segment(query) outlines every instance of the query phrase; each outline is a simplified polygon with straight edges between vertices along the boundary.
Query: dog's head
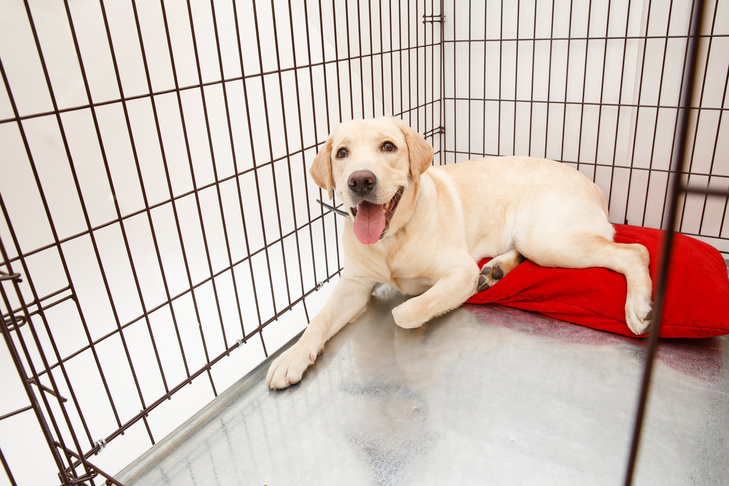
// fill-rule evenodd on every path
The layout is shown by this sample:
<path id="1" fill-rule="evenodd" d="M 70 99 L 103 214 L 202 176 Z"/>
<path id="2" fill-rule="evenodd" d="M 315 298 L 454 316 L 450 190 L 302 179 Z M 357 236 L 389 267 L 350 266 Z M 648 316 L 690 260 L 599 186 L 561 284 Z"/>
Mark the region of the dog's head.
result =
<path id="1" fill-rule="evenodd" d="M 413 193 L 419 182 L 421 174 L 432 164 L 433 147 L 419 134 L 402 121 L 390 118 L 378 118 L 351 121 L 338 126 L 329 137 L 324 147 L 316 156 L 310 170 L 313 180 L 331 196 L 334 190 L 344 204 L 353 222 L 355 234 L 362 244 L 373 244 L 384 237 L 404 195 Z"/>

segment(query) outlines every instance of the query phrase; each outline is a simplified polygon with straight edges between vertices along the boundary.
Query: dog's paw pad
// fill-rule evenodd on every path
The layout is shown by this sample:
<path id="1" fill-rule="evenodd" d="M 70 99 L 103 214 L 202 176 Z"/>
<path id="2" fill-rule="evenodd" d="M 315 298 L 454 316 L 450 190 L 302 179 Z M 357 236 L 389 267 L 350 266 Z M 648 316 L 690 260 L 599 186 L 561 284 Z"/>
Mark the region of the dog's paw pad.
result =
<path id="1" fill-rule="evenodd" d="M 486 290 L 490 288 L 491 285 L 489 283 L 485 277 L 486 276 L 480 275 L 477 284 L 477 292 L 481 292 Z"/>
<path id="2" fill-rule="evenodd" d="M 503 278 L 504 274 L 504 272 L 500 265 L 498 263 L 493 266 L 493 268 L 491 272 L 491 277 L 495 280 L 499 280 Z"/>
<path id="3" fill-rule="evenodd" d="M 498 281 L 504 277 L 505 273 L 502 267 L 499 263 L 488 263 L 482 267 L 477 284 L 477 289 L 479 292 L 487 289 L 496 284 Z"/>
<path id="4" fill-rule="evenodd" d="M 499 280 L 503 278 L 505 274 L 500 264 L 496 263 L 492 265 L 487 263 L 487 264 L 483 266 L 480 272 L 481 276 L 489 277 L 494 280 Z"/>

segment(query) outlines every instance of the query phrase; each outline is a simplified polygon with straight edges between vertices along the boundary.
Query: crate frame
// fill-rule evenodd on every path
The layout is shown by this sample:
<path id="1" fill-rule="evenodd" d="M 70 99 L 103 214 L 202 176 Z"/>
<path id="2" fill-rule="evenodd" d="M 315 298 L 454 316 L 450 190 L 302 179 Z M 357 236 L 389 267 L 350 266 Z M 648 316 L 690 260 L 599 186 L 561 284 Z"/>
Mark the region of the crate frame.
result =
<path id="1" fill-rule="evenodd" d="M 530 35 L 522 35 L 518 19 L 515 38 L 503 38 L 504 2 L 500 3 L 501 37 L 487 39 L 484 19 L 484 53 L 487 43 L 498 44 L 501 62 L 505 46 L 516 46 L 513 99 L 501 93 L 508 90 L 499 72 L 498 97 L 486 97 L 486 62 L 484 61 L 483 98 L 472 96 L 472 49 L 480 42 L 471 38 L 472 21 L 464 40 L 454 23 L 463 20 L 460 7 L 467 3 L 471 12 L 475 3 L 443 0 L 357 2 L 355 8 L 342 2 L 304 2 L 306 62 L 297 58 L 293 4 L 280 7 L 253 1 L 257 68 L 245 73 L 251 61 L 244 57 L 241 16 L 236 2 L 209 2 L 219 79 L 205 79 L 208 67 L 197 44 L 205 35 L 198 22 L 201 15 L 189 2 L 175 21 L 188 21 L 195 69 L 192 84 L 185 85 L 178 78 L 172 24 L 165 2 L 160 3 L 174 87 L 156 90 L 145 48 L 144 20 L 135 1 L 131 5 L 146 79 L 146 92 L 128 94 L 106 4 L 99 2 L 119 96 L 97 100 L 94 81 L 85 65 L 84 43 L 77 28 L 79 13 L 68 2 L 63 3 L 64 27 L 71 37 L 86 103 L 64 105 L 43 52 L 50 48 L 42 39 L 39 5 L 22 4 L 49 97 L 51 110 L 23 111 L 23 90 L 0 57 L 0 71 L 11 110 L 11 117 L 0 118 L 0 127 L 14 128 L 32 170 L 52 234 L 49 243 L 29 248 L 14 229 L 18 216 L 0 195 L 4 231 L 0 232 L 2 332 L 28 403 L 0 417 L 0 422 L 33 413 L 62 484 L 121 484 L 92 458 L 132 428 L 143 427 L 152 445 L 158 440 L 149 421 L 149 415 L 195 380 L 206 380 L 214 397 L 219 395 L 212 370 L 221 360 L 259 340 L 265 358 L 269 353 L 263 331 L 298 308 L 309 320 L 308 299 L 328 282 L 337 279 L 342 261 L 338 245 L 338 226 L 335 212 L 310 202 L 306 204 L 306 218 L 302 223 L 295 202 L 295 174 L 304 173 L 304 164 L 320 146 L 337 121 L 365 116 L 400 116 L 424 135 L 436 148 L 436 163 L 454 163 L 472 157 L 524 152 L 517 135 L 518 106 L 529 106 L 528 155 L 541 155 L 532 145 L 533 107 L 580 108 L 580 133 L 576 161 L 564 155 L 566 114 L 562 126 L 562 150 L 556 159 L 592 174 L 597 182 L 600 168 L 611 169 L 608 196 L 611 198 L 616 166 L 582 157 L 583 111 L 595 108 L 601 111 L 612 103 L 564 99 L 534 99 L 535 52 L 538 42 L 585 43 L 584 80 L 588 76 L 587 44 L 601 40 L 589 35 L 591 11 L 585 36 L 571 36 L 573 3 L 570 2 L 570 36 L 559 38 L 537 36 L 537 21 Z M 78 238 L 90 238 L 95 261 L 103 275 L 106 264 L 94 236 L 107 228 L 117 227 L 123 234 L 126 257 L 134 262 L 133 249 L 125 232 L 128 222 L 141 216 L 150 227 L 160 269 L 166 267 L 155 235 L 155 211 L 169 207 L 175 213 L 177 235 L 184 253 L 183 231 L 176 210 L 183 199 L 192 198 L 202 228 L 207 214 L 200 199 L 211 191 L 217 195 L 228 260 L 219 268 L 211 261 L 206 230 L 202 231 L 209 275 L 196 281 L 184 256 L 188 285 L 177 295 L 165 281 L 165 300 L 147 309 L 137 266 L 133 262 L 134 282 L 144 313 L 126 321 L 116 315 L 115 329 L 97 339 L 91 337 L 92 323 L 85 319 L 74 278 L 64 259 L 65 247 Z M 664 196 L 659 225 L 667 230 L 655 306 L 659 322 L 674 229 L 718 244 L 725 256 L 729 249 L 723 218 L 716 237 L 702 230 L 708 197 L 724 200 L 724 215 L 729 191 L 707 183 L 705 187 L 692 183 L 692 178 L 725 181 L 729 177 L 714 172 L 714 160 L 708 173 L 691 171 L 703 113 L 719 113 L 714 135 L 714 157 L 718 148 L 728 82 L 720 108 L 702 105 L 712 44 L 728 34 L 713 32 L 722 0 L 714 1 L 712 22 L 702 21 L 703 0 L 693 3 L 691 29 L 678 37 L 669 33 L 671 11 L 665 35 L 656 37 L 667 43 L 680 36 L 686 43 L 679 102 L 676 105 L 616 103 L 635 111 L 666 108 L 676 111 L 670 168 L 635 167 L 632 160 L 628 170 L 632 173 L 665 174 Z M 150 202 L 145 195 L 142 209 L 126 212 L 115 198 L 115 217 L 97 224 L 84 204 L 83 183 L 76 173 L 77 154 L 66 132 L 76 112 L 90 115 L 93 127 L 89 138 L 96 139 L 107 178 L 113 187 L 114 177 L 107 153 L 100 113 L 111 106 L 123 111 L 140 187 L 144 191 L 144 156 L 138 153 L 131 105 L 139 101 L 150 102 L 171 197 L 158 202 Z M 122 417 L 116 412 L 116 426 L 100 437 L 86 420 L 65 364 L 82 353 L 91 353 L 110 404 L 115 407 L 97 349 L 108 338 L 121 338 L 139 321 L 148 329 L 166 392 L 146 400 L 137 376 L 133 376 L 137 394 L 143 406 L 138 413 Z M 167 385 L 161 356 L 157 353 L 150 314 L 169 307 L 175 321 L 174 302 L 184 296 L 191 296 L 200 322 L 196 293 L 212 285 L 224 346 L 211 355 L 206 350 L 203 366 L 186 371 L 184 379 Z M 30 125 L 48 119 L 59 128 L 62 148 L 59 158 L 68 162 L 82 207 L 86 229 L 62 236 L 53 223 L 59 217 L 44 195 L 44 182 L 36 166 L 40 163 Z M 221 186 L 233 182 L 242 199 L 244 177 L 254 178 L 263 246 L 251 251 L 242 201 L 240 210 L 248 253 L 241 259 L 234 258 L 223 208 Z M 174 191 L 157 101 L 170 95 L 178 108 L 193 189 L 184 192 Z M 270 292 L 273 312 L 261 312 L 256 285 L 253 286 L 257 317 L 252 328 L 244 324 L 239 297 L 243 283 L 234 273 L 241 265 L 255 279 L 254 259 L 264 259 L 268 272 L 258 287 Z M 193 136 L 185 95 L 197 93 L 202 104 L 204 129 L 214 173 L 211 183 L 198 183 L 195 179 Z M 54 341 L 52 310 L 70 304 L 80 316 L 89 344 L 64 356 Z M 287 194 L 291 197 L 293 230 L 286 231 L 278 196 L 275 205 L 278 230 L 266 235 L 265 184 L 258 179 L 272 178 L 275 192 L 279 167 L 288 175 Z M 227 176 L 217 174 L 215 157 L 220 152 L 214 142 L 213 89 L 223 96 L 228 139 L 235 172 Z M 625 481 L 630 483 L 640 440 L 641 422 L 648 394 L 653 360 L 658 343 L 656 325 L 650 338 Z M 239 169 L 232 111 L 232 85 L 241 85 L 245 101 L 248 144 L 253 161 L 248 169 Z M 44 294 L 35 290 L 45 276 L 27 263 L 39 255 L 55 252 L 60 256 L 67 284 Z M 240 75 L 225 76 L 223 29 L 218 23 L 223 5 L 233 10 Z M 522 45 L 531 48 L 531 95 L 523 100 L 518 95 L 521 77 L 518 76 L 518 56 Z M 496 151 L 486 147 L 486 106 L 489 102 L 499 105 Z M 698 232 L 685 229 L 690 195 L 704 198 Z M 284 303 L 278 306 L 271 260 L 280 255 L 286 289 Z M 296 87 L 296 121 L 286 114 L 284 86 L 292 75 Z M 221 307 L 232 304 L 238 309 L 240 335 L 230 336 Z M 644 36 L 605 36 L 601 86 L 604 85 L 608 39 L 649 43 L 648 25 Z M 511 107 L 513 129 L 511 148 L 502 146 L 502 128 L 506 132 L 501 108 Z M 229 273 L 234 291 L 232 303 L 218 296 L 217 284 Z M 290 276 L 293 261 L 302 261 L 302 252 L 311 252 L 312 270 Z M 253 99 L 259 90 L 263 101 L 264 127 L 257 132 Z M 309 88 L 312 129 L 307 131 L 300 87 Z M 465 59 L 468 65 L 466 96 L 460 95 L 461 76 L 458 66 Z M 279 38 L 291 41 L 292 65 L 286 66 Z M 275 65 L 265 56 L 265 37 L 273 33 Z M 11 484 L 15 484 L 11 466 L 0 448 L 0 458 Z M 103 279 L 107 300 L 113 304 L 118 298 L 107 279 Z M 323 82 L 324 99 L 317 101 L 316 75 Z M 283 134 L 283 154 L 276 152 L 277 132 Z M 482 151 L 472 151 L 472 139 L 482 138 Z M 646 224 L 648 190 L 642 205 L 642 224 Z M 458 139 L 466 118 L 466 149 Z M 315 251 L 315 233 L 320 232 L 324 248 Z M 482 102 L 483 124 L 472 121 Z M 322 53 L 313 54 L 311 40 L 316 38 Z M 297 251 L 295 257 L 287 259 L 287 243 Z M 125 350 L 127 364 L 135 370 L 130 350 Z M 362 15 L 377 13 L 365 26 Z M 200 323 L 200 336 L 204 348 L 206 332 Z M 291 28 L 287 36 L 281 37 L 281 26 Z M 305 195 L 314 191 L 304 179 Z M 621 222 L 628 222 L 628 202 Z M 467 45 L 467 57 L 456 52 Z M 280 109 L 268 105 L 268 100 L 276 100 Z M 185 358 L 185 347 L 179 339 L 179 350 Z M 697 78 L 703 80 L 700 89 L 693 84 Z M 336 95 L 328 86 L 336 82 Z M 548 135 L 542 155 L 547 155 Z"/>

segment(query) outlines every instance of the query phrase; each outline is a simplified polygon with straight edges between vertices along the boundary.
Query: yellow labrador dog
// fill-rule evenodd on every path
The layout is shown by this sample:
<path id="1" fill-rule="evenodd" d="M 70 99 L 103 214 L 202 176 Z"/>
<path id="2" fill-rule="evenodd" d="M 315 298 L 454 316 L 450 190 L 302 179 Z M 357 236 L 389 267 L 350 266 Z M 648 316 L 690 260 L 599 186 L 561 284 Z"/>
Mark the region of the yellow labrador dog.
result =
<path id="1" fill-rule="evenodd" d="M 312 320 L 299 341 L 272 363 L 265 382 L 270 388 L 280 389 L 300 381 L 306 368 L 314 362 L 327 340 L 364 310 L 376 283 L 389 283 L 403 294 L 415 296 L 392 310 L 395 323 L 404 328 L 414 328 L 457 307 L 477 291 L 493 285 L 526 258 L 542 266 L 570 268 L 605 267 L 625 275 L 627 281 L 626 322 L 633 332 L 640 335 L 648 329 L 652 315 L 648 251 L 642 245 L 613 243 L 614 230 L 607 217 L 607 207 L 601 190 L 579 171 L 554 161 L 524 157 L 487 158 L 445 166 L 431 166 L 433 149 L 424 138 L 398 119 L 382 118 L 347 122 L 336 128 L 314 160 L 310 172 L 315 182 L 330 194 L 333 190 L 349 212 L 343 231 L 344 262 L 342 276 L 321 312 Z M 495 257 L 479 271 L 476 261 L 488 256 Z"/>

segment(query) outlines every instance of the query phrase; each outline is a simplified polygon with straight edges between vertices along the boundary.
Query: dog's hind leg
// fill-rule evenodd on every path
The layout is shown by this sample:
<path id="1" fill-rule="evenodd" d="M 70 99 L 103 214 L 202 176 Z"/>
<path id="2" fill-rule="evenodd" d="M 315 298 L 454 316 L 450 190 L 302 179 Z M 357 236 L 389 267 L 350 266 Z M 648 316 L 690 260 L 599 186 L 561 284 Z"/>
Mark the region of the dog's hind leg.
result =
<path id="1" fill-rule="evenodd" d="M 605 237 L 595 234 L 587 234 L 577 235 L 573 235 L 555 239 L 545 238 L 539 240 L 533 245 L 519 247 L 526 258 L 542 266 L 568 268 L 580 268 L 603 267 L 625 275 L 627 285 L 627 292 L 625 308 L 626 323 L 633 333 L 640 335 L 648 331 L 653 316 L 651 299 L 652 287 L 649 269 L 649 253 L 643 245 L 616 243 Z"/>
<path id="2" fill-rule="evenodd" d="M 506 275 L 523 261 L 524 257 L 519 253 L 517 249 L 513 248 L 505 253 L 495 257 L 482 267 L 480 273 L 478 280 L 477 291 L 480 292 L 489 288 Z"/>

